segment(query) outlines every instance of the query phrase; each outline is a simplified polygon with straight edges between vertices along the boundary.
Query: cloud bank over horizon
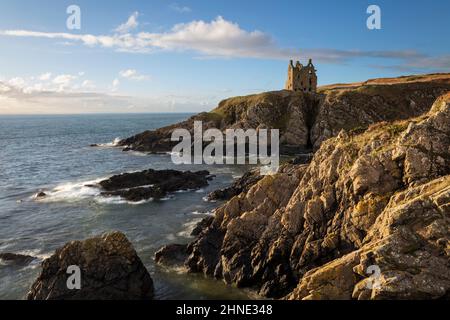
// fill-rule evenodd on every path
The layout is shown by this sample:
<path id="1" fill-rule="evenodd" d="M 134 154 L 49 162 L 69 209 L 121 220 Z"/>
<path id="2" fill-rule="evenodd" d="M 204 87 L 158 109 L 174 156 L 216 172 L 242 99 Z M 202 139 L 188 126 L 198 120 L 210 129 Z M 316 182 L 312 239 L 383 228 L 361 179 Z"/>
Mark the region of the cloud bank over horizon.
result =
<path id="1" fill-rule="evenodd" d="M 196 95 L 169 94 L 150 97 L 136 97 L 118 94 L 111 92 L 103 92 L 89 91 L 82 87 L 75 86 L 62 90 L 58 87 L 45 87 L 27 86 L 27 81 L 18 77 L 7 82 L 0 81 L 0 114 L 80 114 L 103 113 L 184 113 L 199 112 L 214 108 L 218 101 L 224 97 L 216 94 Z M 52 78 L 63 80 L 69 79 L 69 75 Z M 46 80 L 48 75 L 42 75 Z"/>

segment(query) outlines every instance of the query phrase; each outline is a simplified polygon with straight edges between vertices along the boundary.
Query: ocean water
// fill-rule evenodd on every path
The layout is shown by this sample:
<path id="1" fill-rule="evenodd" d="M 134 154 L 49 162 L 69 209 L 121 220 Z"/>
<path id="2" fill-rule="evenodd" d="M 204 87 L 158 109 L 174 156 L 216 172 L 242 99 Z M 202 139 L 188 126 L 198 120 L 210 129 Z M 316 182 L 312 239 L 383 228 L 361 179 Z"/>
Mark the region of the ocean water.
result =
<path id="1" fill-rule="evenodd" d="M 128 114 L 124 115 L 30 116 L 0 116 L 0 251 L 32 255 L 40 258 L 29 266 L 19 267 L 12 265 L 0 264 L 0 299 L 23 299 L 40 271 L 40 262 L 68 241 L 83 239 L 112 230 L 123 231 L 134 246 L 155 281 L 156 299 L 207 299 L 250 298 L 251 293 L 228 286 L 219 281 L 208 279 L 200 275 L 189 275 L 179 270 L 166 269 L 155 265 L 153 258 L 155 252 L 162 246 L 169 243 L 187 243 L 192 240 L 190 232 L 197 222 L 209 214 L 221 203 L 204 202 L 203 198 L 211 191 L 228 185 L 248 169 L 244 166 L 177 166 L 172 163 L 169 155 L 148 155 L 134 152 L 126 153 L 113 147 L 114 141 L 147 130 L 178 122 L 187 118 L 189 114 Z M 208 170 L 217 177 L 203 190 L 173 194 L 166 200 L 131 204 L 118 198 L 106 199 L 100 197 L 95 189 L 84 187 L 84 184 L 124 172 L 143 170 L 151 168 L 155 169 Z M 33 196 L 42 189 L 50 196 L 42 200 L 36 200 Z M 104 147 L 94 148 L 88 146 L 94 143 L 103 143 Z"/>

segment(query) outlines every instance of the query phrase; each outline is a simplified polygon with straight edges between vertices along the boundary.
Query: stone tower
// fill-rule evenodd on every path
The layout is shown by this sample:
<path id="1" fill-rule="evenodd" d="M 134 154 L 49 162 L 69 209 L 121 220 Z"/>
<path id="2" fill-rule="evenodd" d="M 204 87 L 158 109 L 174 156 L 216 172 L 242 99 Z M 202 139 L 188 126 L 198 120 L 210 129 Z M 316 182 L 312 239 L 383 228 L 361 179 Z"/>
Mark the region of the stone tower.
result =
<path id="1" fill-rule="evenodd" d="M 307 66 L 303 66 L 299 61 L 297 61 L 295 67 L 292 59 L 288 68 L 288 77 L 285 88 L 287 90 L 308 92 L 315 93 L 317 89 L 317 79 L 316 70 L 310 58 Z"/>

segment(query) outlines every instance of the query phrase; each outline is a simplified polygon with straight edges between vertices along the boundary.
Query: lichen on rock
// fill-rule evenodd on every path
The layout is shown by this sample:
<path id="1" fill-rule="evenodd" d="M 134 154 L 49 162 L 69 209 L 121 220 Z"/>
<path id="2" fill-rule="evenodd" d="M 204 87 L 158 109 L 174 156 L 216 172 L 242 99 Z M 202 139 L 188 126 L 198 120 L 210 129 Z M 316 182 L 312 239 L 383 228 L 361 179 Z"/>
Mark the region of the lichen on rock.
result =
<path id="1" fill-rule="evenodd" d="M 202 272 L 241 287 L 254 287 L 264 296 L 277 298 L 300 299 L 432 299 L 448 297 L 450 289 L 450 94 L 438 98 L 429 112 L 415 118 L 391 122 L 386 121 L 368 127 L 363 133 L 343 130 L 334 138 L 324 141 L 309 165 L 285 165 L 277 175 L 264 177 L 249 190 L 235 197 L 216 210 L 214 219 L 188 247 L 189 256 L 185 263 L 191 272 Z M 377 286 L 371 285 L 373 278 L 368 271 L 372 265 L 380 269 Z"/>

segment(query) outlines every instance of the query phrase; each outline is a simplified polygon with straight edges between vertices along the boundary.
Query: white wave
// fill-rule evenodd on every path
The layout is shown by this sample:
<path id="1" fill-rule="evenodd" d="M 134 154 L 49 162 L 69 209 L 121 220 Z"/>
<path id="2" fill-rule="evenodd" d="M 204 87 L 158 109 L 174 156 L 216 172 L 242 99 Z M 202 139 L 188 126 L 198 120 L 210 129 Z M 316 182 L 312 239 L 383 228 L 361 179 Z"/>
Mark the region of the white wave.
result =
<path id="1" fill-rule="evenodd" d="M 138 201 L 134 202 L 133 201 L 129 201 L 119 196 L 114 196 L 108 197 L 102 196 L 98 196 L 93 199 L 98 203 L 103 204 L 116 204 L 114 205 L 120 204 L 139 205 L 153 201 L 153 199 L 151 198 L 147 200 Z"/>
<path id="2" fill-rule="evenodd" d="M 142 157 L 144 156 L 148 156 L 148 153 L 139 151 L 132 150 L 134 151 L 129 151 L 129 154 L 136 156 Z"/>
<path id="3" fill-rule="evenodd" d="M 41 250 L 35 249 L 31 249 L 33 250 L 22 250 L 17 252 L 17 254 L 31 256 L 37 258 L 37 260 L 41 261 L 46 259 L 50 257 L 53 254 L 49 252 L 42 252 Z M 35 260 L 31 263 L 35 263 L 36 260 Z"/>
<path id="4" fill-rule="evenodd" d="M 163 198 L 159 199 L 159 201 L 168 201 L 176 198 L 174 197 L 176 196 L 170 195 L 167 196 Z"/>
<path id="5" fill-rule="evenodd" d="M 211 200 L 207 197 L 209 196 L 206 196 L 201 199 L 205 202 L 214 203 L 218 202 L 216 201 L 218 200 Z"/>
<path id="6" fill-rule="evenodd" d="M 203 211 L 202 212 L 200 211 L 195 211 L 191 212 L 191 214 L 196 215 L 204 215 L 208 216 L 213 215 L 213 212 L 211 211 L 205 211 L 207 212 Z"/>
<path id="7" fill-rule="evenodd" d="M 176 234 L 180 237 L 188 238 L 192 238 L 191 234 L 192 232 L 200 221 L 202 221 L 202 218 L 196 218 L 184 224 L 183 225 L 184 229 L 178 233 Z"/>
<path id="8" fill-rule="evenodd" d="M 122 138 L 118 137 L 116 138 L 111 142 L 101 144 L 97 144 L 98 147 L 117 147 L 119 144 L 121 140 L 121 139 Z"/>
<path id="9" fill-rule="evenodd" d="M 34 249 L 30 250 L 20 250 L 13 253 L 20 255 L 29 256 L 36 258 L 27 265 L 26 268 L 31 268 L 33 269 L 39 266 L 40 266 L 41 262 L 49 257 L 53 254 L 49 252 L 45 253 L 40 250 Z M 6 266 L 11 265 L 11 262 L 0 259 L 0 266 Z"/>
<path id="10" fill-rule="evenodd" d="M 198 193 L 203 193 L 206 191 L 203 189 L 198 189 L 198 190 L 194 192 Z"/>
<path id="11" fill-rule="evenodd" d="M 163 154 L 171 156 L 176 156 L 181 157 L 182 155 L 182 153 L 180 152 L 175 152 L 171 151 L 173 152 L 166 152 Z"/>
<path id="12" fill-rule="evenodd" d="M 67 201 L 71 202 L 85 199 L 92 198 L 99 196 L 101 192 L 99 188 L 95 186 L 100 182 L 107 178 L 100 178 L 95 180 L 78 182 L 68 182 L 61 184 L 57 186 L 53 189 L 49 191 L 45 191 L 46 195 L 47 196 L 37 199 L 40 202 L 56 202 Z"/>

